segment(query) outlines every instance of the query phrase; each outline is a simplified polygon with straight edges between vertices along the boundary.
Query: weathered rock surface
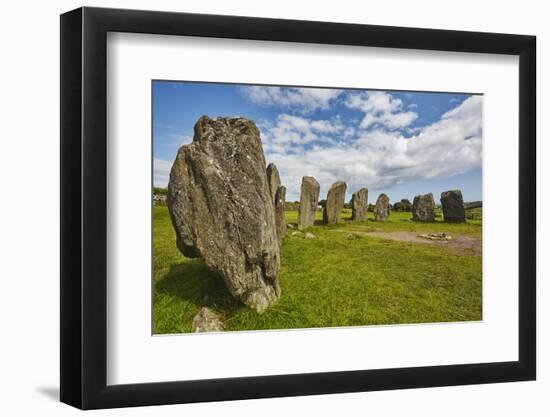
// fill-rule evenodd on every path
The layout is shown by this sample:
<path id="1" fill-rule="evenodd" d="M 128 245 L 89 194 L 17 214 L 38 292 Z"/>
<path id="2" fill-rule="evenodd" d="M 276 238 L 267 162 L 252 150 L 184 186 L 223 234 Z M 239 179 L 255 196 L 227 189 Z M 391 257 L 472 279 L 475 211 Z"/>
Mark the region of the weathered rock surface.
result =
<path id="1" fill-rule="evenodd" d="M 323 224 L 334 224 L 338 223 L 341 219 L 341 213 L 344 206 L 345 200 L 345 195 L 347 187 L 346 183 L 342 181 L 338 181 L 332 184 L 327 194 L 327 198 L 325 206 L 323 212 Z"/>
<path id="2" fill-rule="evenodd" d="M 298 228 L 303 229 L 314 225 L 315 217 L 318 204 L 320 185 L 314 177 L 304 176 L 302 179 L 300 201 L 298 221 Z"/>
<path id="3" fill-rule="evenodd" d="M 278 189 L 281 184 L 279 173 L 277 168 L 274 163 L 270 163 L 267 167 L 266 171 L 269 188 L 272 196 L 272 201 L 276 202 L 276 194 Z"/>
<path id="4" fill-rule="evenodd" d="M 442 206 L 444 221 L 449 222 L 458 223 L 466 221 L 465 211 L 462 194 L 460 190 L 451 190 L 442 193 L 440 201 Z"/>
<path id="5" fill-rule="evenodd" d="M 278 237 L 279 246 L 281 246 L 284 238 L 286 234 L 287 224 L 286 226 L 285 211 L 286 187 L 282 186 L 279 186 L 276 192 L 275 197 L 275 220 L 277 237 Z"/>
<path id="6" fill-rule="evenodd" d="M 374 209 L 374 220 L 379 221 L 385 221 L 389 218 L 390 207 L 389 202 L 390 202 L 389 198 L 386 194 L 382 193 L 377 199 Z"/>
<path id="7" fill-rule="evenodd" d="M 352 220 L 357 221 L 365 221 L 367 217 L 368 205 L 368 188 L 363 188 L 353 194 L 351 202 L 352 208 Z"/>
<path id="8" fill-rule="evenodd" d="M 307 232 L 306 231 L 304 238 L 307 239 L 315 239 L 316 237 L 313 233 Z"/>
<path id="9" fill-rule="evenodd" d="M 192 326 L 194 332 L 219 332 L 224 331 L 225 327 L 222 318 L 217 314 L 211 310 L 207 307 L 202 307 L 198 314 L 193 318 Z"/>
<path id="10" fill-rule="evenodd" d="M 278 278 L 280 263 L 280 252 L 276 231 L 274 205 L 269 189 L 265 166 L 265 161 L 259 132 L 254 122 L 244 118 L 221 118 L 213 119 L 203 116 L 196 122 L 193 142 L 180 148 L 171 170 L 168 188 L 168 205 L 176 236 L 177 246 L 186 257 L 202 257 L 208 267 L 220 274 L 231 294 L 249 306 L 261 312 L 278 299 L 281 293 Z"/>
<path id="11" fill-rule="evenodd" d="M 435 203 L 432 192 L 424 195 L 418 195 L 414 197 L 412 208 L 412 221 L 433 222 L 435 219 L 435 215 L 434 211 L 435 207 Z"/>

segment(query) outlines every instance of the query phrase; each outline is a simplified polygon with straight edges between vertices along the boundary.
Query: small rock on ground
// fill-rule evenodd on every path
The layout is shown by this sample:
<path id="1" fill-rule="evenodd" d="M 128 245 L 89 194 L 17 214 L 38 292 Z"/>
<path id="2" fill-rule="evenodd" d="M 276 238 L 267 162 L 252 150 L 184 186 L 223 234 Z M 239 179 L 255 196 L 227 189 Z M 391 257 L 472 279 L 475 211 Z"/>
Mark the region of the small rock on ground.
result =
<path id="1" fill-rule="evenodd" d="M 439 232 L 441 233 L 433 233 L 423 234 L 419 235 L 419 237 L 432 240 L 452 240 L 452 236 L 451 236 L 444 232 Z"/>
<path id="2" fill-rule="evenodd" d="M 219 332 L 224 331 L 224 324 L 222 318 L 217 314 L 207 307 L 202 307 L 198 314 L 194 317 L 193 322 L 193 332 Z"/>
<path id="3" fill-rule="evenodd" d="M 317 237 L 313 234 L 309 232 L 306 232 L 304 238 L 307 239 L 313 239 Z"/>

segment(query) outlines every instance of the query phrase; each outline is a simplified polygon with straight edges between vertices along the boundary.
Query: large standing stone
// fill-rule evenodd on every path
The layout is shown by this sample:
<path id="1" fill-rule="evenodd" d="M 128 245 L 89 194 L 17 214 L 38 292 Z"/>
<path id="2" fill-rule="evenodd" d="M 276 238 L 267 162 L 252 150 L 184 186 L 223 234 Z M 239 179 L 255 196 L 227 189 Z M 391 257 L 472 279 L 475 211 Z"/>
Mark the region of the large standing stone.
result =
<path id="1" fill-rule="evenodd" d="M 280 252 L 276 231 L 274 206 L 269 189 L 265 167 L 265 161 L 259 132 L 254 122 L 244 118 L 221 118 L 213 119 L 203 116 L 196 122 L 193 142 L 180 148 L 171 170 L 168 188 L 168 206 L 175 231 L 177 246 L 184 255 L 190 257 L 202 257 L 208 267 L 220 274 L 231 294 L 260 313 L 281 296 L 278 275 L 280 264 Z"/>
<path id="2" fill-rule="evenodd" d="M 435 221 L 435 216 L 434 211 L 435 207 L 435 203 L 432 192 L 427 194 L 415 196 L 413 201 L 412 210 L 413 217 L 412 218 L 413 221 L 431 222 Z"/>
<path id="3" fill-rule="evenodd" d="M 327 194 L 327 198 L 325 206 L 323 212 L 323 224 L 334 224 L 338 223 L 341 219 L 341 213 L 345 203 L 345 197 L 347 186 L 345 182 L 341 181 L 336 181 L 338 182 L 333 183 L 329 190 Z"/>
<path id="4" fill-rule="evenodd" d="M 274 163 L 270 163 L 267 167 L 266 171 L 269 188 L 272 196 L 272 199 L 275 203 L 276 197 L 276 193 L 278 189 L 281 184 L 279 173 L 277 168 Z"/>
<path id="5" fill-rule="evenodd" d="M 374 210 L 374 220 L 379 221 L 386 221 L 389 216 L 390 208 L 389 201 L 390 203 L 389 197 L 383 193 L 379 195 L 379 196 L 376 202 Z"/>
<path id="6" fill-rule="evenodd" d="M 368 205 L 368 188 L 363 188 L 353 194 L 351 202 L 352 208 L 352 220 L 357 221 L 365 221 L 367 217 Z"/>
<path id="7" fill-rule="evenodd" d="M 443 213 L 444 221 L 458 223 L 466 221 L 465 216 L 465 210 L 463 202 L 463 198 L 462 194 L 460 190 L 452 190 L 441 193 L 441 202 Z"/>
<path id="8" fill-rule="evenodd" d="M 282 186 L 279 186 L 276 193 L 275 202 L 275 219 L 276 229 L 279 245 L 281 246 L 286 233 L 285 209 L 286 191 L 286 187 Z"/>
<path id="9" fill-rule="evenodd" d="M 298 228 L 303 229 L 314 225 L 315 215 L 317 210 L 320 187 L 319 183 L 317 182 L 315 178 L 308 176 L 304 176 L 302 179 L 300 200 L 298 222 Z"/>

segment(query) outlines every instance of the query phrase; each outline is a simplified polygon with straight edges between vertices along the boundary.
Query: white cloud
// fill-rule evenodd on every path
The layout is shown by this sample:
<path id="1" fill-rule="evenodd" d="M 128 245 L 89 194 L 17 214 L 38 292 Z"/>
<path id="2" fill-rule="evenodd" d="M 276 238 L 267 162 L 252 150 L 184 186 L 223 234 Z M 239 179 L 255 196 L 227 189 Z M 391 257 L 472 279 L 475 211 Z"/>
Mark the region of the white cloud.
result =
<path id="1" fill-rule="evenodd" d="M 173 137 L 175 140 L 177 145 L 180 146 L 184 145 L 189 144 L 193 141 L 193 135 L 185 134 L 174 134 L 169 136 Z"/>
<path id="2" fill-rule="evenodd" d="M 368 129 L 361 128 L 358 120 L 346 119 L 346 123 L 339 117 L 318 120 L 308 117 L 285 113 L 280 114 L 273 122 L 262 120 L 257 124 L 260 129 L 267 162 L 274 162 L 278 167 L 282 181 L 287 188 L 288 199 L 298 199 L 302 176 L 313 175 L 321 184 L 321 198 L 325 198 L 330 185 L 337 180 L 345 180 L 348 185 L 348 197 L 361 187 L 367 187 L 371 190 L 387 191 L 395 185 L 422 179 L 457 175 L 482 166 L 482 96 L 472 96 L 443 115 L 436 122 L 424 127 L 405 126 L 403 130 L 387 127 L 406 123 L 400 119 L 404 104 L 385 93 L 370 100 L 362 95 L 350 101 L 367 115 L 372 113 L 386 123 L 370 124 Z M 154 185 L 167 187 L 172 161 L 154 158 Z M 386 120 L 388 114 L 392 117 L 392 121 Z M 190 136 L 181 142 L 190 141 Z"/>
<path id="3" fill-rule="evenodd" d="M 304 114 L 310 113 L 317 109 L 326 110 L 330 108 L 331 102 L 341 94 L 342 90 L 319 88 L 303 88 L 281 87 L 257 86 L 246 86 L 241 89 L 245 96 L 251 101 L 256 104 L 271 106 L 278 106 Z"/>
<path id="4" fill-rule="evenodd" d="M 155 187 L 159 187 L 166 188 L 168 184 L 169 180 L 169 176 L 170 172 L 173 162 L 159 159 L 154 157 L 153 170 L 153 183 Z"/>
<path id="5" fill-rule="evenodd" d="M 418 116 L 415 112 L 403 110 L 403 104 L 402 100 L 392 97 L 391 94 L 381 91 L 372 91 L 353 94 L 350 94 L 345 101 L 346 106 L 352 109 L 356 109 L 365 113 L 360 125 L 361 128 L 366 129 L 374 125 L 379 125 L 391 130 L 399 129 L 408 126 L 416 120 Z"/>
<path id="6" fill-rule="evenodd" d="M 328 189 L 334 181 L 343 180 L 348 183 L 348 195 L 360 188 L 365 186 L 372 190 L 387 190 L 396 184 L 434 177 L 457 175 L 482 166 L 482 96 L 471 96 L 453 110 L 446 113 L 435 123 L 414 131 L 413 136 L 408 138 L 398 131 L 380 128 L 359 131 L 353 139 L 344 143 L 337 140 L 338 135 L 344 136 L 349 127 L 336 123 L 335 133 L 329 146 L 310 146 L 305 149 L 303 143 L 295 147 L 294 142 L 289 138 L 285 143 L 284 138 L 288 138 L 286 130 L 276 130 L 281 136 L 273 136 L 271 131 L 266 132 L 270 140 L 280 144 L 280 149 L 273 149 L 270 142 L 265 146 L 267 162 L 273 162 L 278 166 L 282 181 L 285 185 L 290 199 L 298 199 L 302 175 L 312 175 L 321 183 L 321 199 L 325 196 Z M 302 137 L 317 133 L 312 129 L 313 121 L 297 122 L 293 130 L 298 130 L 298 126 L 303 126 Z M 278 123 L 271 128 L 277 129 Z M 385 102 L 385 106 L 393 104 Z"/>
<path id="7" fill-rule="evenodd" d="M 341 132 L 345 131 L 346 128 L 338 117 L 331 120 L 313 120 L 306 118 L 283 113 L 278 115 L 275 124 L 263 123 L 259 126 L 262 133 L 262 140 L 265 153 L 272 153 L 282 154 L 293 153 L 303 153 L 306 145 L 322 144 L 327 145 L 334 145 L 338 142 L 333 138 Z"/>

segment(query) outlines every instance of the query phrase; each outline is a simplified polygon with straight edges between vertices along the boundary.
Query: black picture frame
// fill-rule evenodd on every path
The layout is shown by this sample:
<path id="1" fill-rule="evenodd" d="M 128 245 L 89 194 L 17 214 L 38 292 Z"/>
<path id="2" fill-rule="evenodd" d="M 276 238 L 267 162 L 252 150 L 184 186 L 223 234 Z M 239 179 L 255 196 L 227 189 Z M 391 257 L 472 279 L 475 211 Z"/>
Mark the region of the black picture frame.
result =
<path id="1" fill-rule="evenodd" d="M 273 19 L 83 7 L 61 15 L 61 311 L 61 401 L 82 409 L 89 409 L 290 396 L 534 380 L 536 375 L 536 38 L 532 36 Z M 504 362 L 282 375 L 119 385 L 107 386 L 106 306 L 107 182 L 106 40 L 108 32 L 120 32 L 328 44 L 514 55 L 519 56 L 519 290 L 519 361 Z"/>

